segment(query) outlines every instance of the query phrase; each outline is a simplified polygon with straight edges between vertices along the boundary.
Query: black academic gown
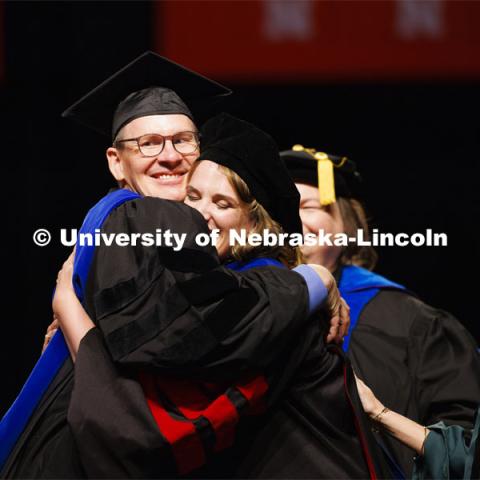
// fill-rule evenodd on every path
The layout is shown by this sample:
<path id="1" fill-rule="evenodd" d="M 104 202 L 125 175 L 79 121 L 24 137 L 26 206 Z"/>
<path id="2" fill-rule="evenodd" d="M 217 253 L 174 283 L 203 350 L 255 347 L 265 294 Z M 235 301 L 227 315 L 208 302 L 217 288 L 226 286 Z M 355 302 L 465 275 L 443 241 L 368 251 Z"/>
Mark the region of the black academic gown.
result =
<path id="1" fill-rule="evenodd" d="M 248 368 L 251 358 L 269 364 L 305 322 L 308 300 L 307 288 L 302 277 L 292 272 L 276 269 L 238 273 L 220 267 L 212 248 L 200 248 L 193 242 L 193 234 L 208 231 L 203 218 L 194 210 L 181 204 L 152 198 L 142 198 L 122 205 L 111 213 L 103 227 L 103 232 L 155 232 L 156 228 L 189 233 L 186 248 L 173 256 L 168 248 L 144 248 L 98 247 L 91 270 L 85 302 L 86 309 L 96 323 L 105 342 L 106 352 L 127 380 L 131 371 L 146 368 L 179 368 L 192 373 L 204 366 L 198 359 L 208 351 L 216 351 L 207 364 L 211 372 L 227 372 L 229 367 Z M 67 413 L 74 383 L 72 364 L 69 359 L 60 370 L 36 409 L 2 471 L 2 478 L 80 478 L 90 473 L 82 465 L 72 430 L 67 421 Z M 119 304 L 110 300 L 118 293 L 123 300 Z M 177 280 L 183 280 L 182 292 L 175 287 Z M 140 390 L 145 415 L 150 415 Z M 238 327 L 230 336 L 229 330 L 234 323 Z M 181 352 L 178 348 L 179 338 L 185 347 Z M 227 312 L 231 313 L 229 322 L 223 321 Z M 102 399 L 96 398 L 93 405 L 102 404 Z M 116 392 L 109 390 L 103 393 L 115 396 Z"/>
<path id="2" fill-rule="evenodd" d="M 471 429 L 476 409 L 480 403 L 480 357 L 474 340 L 458 320 L 448 313 L 427 305 L 416 297 L 405 292 L 394 290 L 381 290 L 365 307 L 352 334 L 348 353 L 355 371 L 374 392 L 381 402 L 391 409 L 423 425 L 433 424 L 441 420 L 450 425 L 457 424 Z M 381 438 L 390 449 L 409 478 L 412 471 L 415 452 L 388 435 L 381 433 Z"/>
<path id="3" fill-rule="evenodd" d="M 100 248 L 97 252 L 87 290 L 87 309 L 99 326 L 82 340 L 75 368 L 75 382 L 68 417 L 86 473 L 91 477 L 178 477 L 182 460 L 171 454 L 174 448 L 155 422 L 149 409 L 136 372 L 143 370 L 163 378 L 171 376 L 197 383 L 231 384 L 246 374 L 261 375 L 268 387 L 263 399 L 266 410 L 256 415 L 243 415 L 240 394 L 233 400 L 239 410 L 239 422 L 235 427 L 233 445 L 215 453 L 215 433 L 207 421 L 195 423 L 206 463 L 181 474 L 195 478 L 364 478 L 369 476 L 368 460 L 384 479 L 389 475 L 365 424 L 350 371 L 340 352 L 326 349 L 323 340 L 325 326 L 316 318 L 308 318 L 307 297 L 301 276 L 283 269 L 258 268 L 241 277 L 228 270 L 214 270 L 200 276 L 190 274 L 191 260 L 166 250 L 160 257 L 154 252 L 146 258 L 125 249 Z M 120 207 L 104 226 L 105 231 L 145 231 L 159 212 L 154 203 L 134 202 Z M 179 409 L 173 407 L 170 414 L 186 422 Z M 162 400 L 174 401 L 162 391 Z"/>
<path id="4" fill-rule="evenodd" d="M 235 432 L 235 441 L 231 447 L 214 454 L 211 428 L 198 425 L 198 431 L 207 459 L 205 466 L 186 472 L 183 476 L 192 478 L 371 478 L 367 461 L 372 462 L 379 478 L 392 478 L 368 429 L 368 420 L 363 416 L 349 367 L 345 364 L 342 354 L 331 347 L 327 351 L 319 334 L 318 325 L 312 322 L 291 346 L 287 347 L 276 364 L 262 371 L 270 386 L 267 398 L 268 408 L 264 414 L 241 418 Z M 159 431 L 148 410 L 141 386 L 134 379 L 120 373 L 106 352 L 99 328 L 90 331 L 84 339 L 77 358 L 75 386 L 70 407 L 69 418 L 79 449 L 83 465 L 91 478 L 168 478 L 179 477 L 178 465 L 172 454 L 172 447 Z M 191 381 L 205 380 L 216 381 L 215 376 L 194 376 Z"/>
<path id="5" fill-rule="evenodd" d="M 65 365 L 47 392 L 5 467 L 2 476 L 10 478 L 167 477 L 178 476 L 178 468 L 146 402 L 144 390 L 138 380 L 139 372 L 212 382 L 225 382 L 251 372 L 268 378 L 267 417 L 255 416 L 240 422 L 237 434 L 238 446 L 213 457 L 205 444 L 208 463 L 189 475 L 221 477 L 232 476 L 366 477 L 367 469 L 343 387 L 343 360 L 336 354 L 328 353 L 321 343 L 321 325 L 307 318 L 308 293 L 302 276 L 282 269 L 266 268 L 236 273 L 218 266 L 212 252 L 195 246 L 192 237 L 183 250 L 173 255 L 170 249 L 97 247 L 87 287 L 85 307 L 97 326 L 82 340 L 73 374 L 70 361 Z M 181 204 L 149 198 L 124 203 L 110 215 L 101 230 L 107 233 L 153 231 L 158 228 L 187 233 L 206 231 L 205 223 L 198 213 Z M 272 453 L 260 439 L 262 434 L 273 441 L 267 443 L 279 453 L 286 450 L 296 461 L 286 462 L 286 452 L 272 462 Z M 222 462 L 232 454 L 235 461 Z M 336 405 L 326 399 L 338 399 Z"/>

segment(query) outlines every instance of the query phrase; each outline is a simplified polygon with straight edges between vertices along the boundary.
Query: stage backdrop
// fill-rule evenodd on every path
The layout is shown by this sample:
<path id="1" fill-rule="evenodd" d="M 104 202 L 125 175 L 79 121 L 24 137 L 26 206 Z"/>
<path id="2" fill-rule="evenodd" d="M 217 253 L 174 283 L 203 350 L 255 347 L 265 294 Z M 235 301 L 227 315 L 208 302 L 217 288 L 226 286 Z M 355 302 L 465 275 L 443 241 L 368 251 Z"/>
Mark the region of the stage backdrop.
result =
<path id="1" fill-rule="evenodd" d="M 480 78 L 480 2 L 434 0 L 348 1 L 279 0 L 275 1 L 172 1 L 155 3 L 156 24 L 154 30 L 156 50 L 166 56 L 214 78 L 248 82 L 269 81 L 361 80 L 440 79 Z"/>

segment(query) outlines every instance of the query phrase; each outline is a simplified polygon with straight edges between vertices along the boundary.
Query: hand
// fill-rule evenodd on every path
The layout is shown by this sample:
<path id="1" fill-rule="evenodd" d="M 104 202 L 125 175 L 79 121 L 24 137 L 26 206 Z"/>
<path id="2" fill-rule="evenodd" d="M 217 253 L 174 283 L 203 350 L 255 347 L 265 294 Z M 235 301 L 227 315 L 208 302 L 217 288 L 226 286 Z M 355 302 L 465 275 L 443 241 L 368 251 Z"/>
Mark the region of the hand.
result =
<path id="1" fill-rule="evenodd" d="M 75 248 L 63 265 L 57 276 L 55 293 L 53 298 L 52 305 L 54 316 L 60 323 L 65 312 L 69 305 L 71 300 L 76 299 L 76 295 L 74 290 L 72 281 L 73 273 L 73 265 L 75 253 Z"/>
<path id="2" fill-rule="evenodd" d="M 357 384 L 357 388 L 362 405 L 363 409 L 372 418 L 378 415 L 384 409 L 384 405 L 376 398 L 372 390 L 361 380 L 355 375 L 355 379 Z"/>
<path id="3" fill-rule="evenodd" d="M 44 339 L 44 343 L 42 349 L 42 353 L 43 353 L 53 337 L 57 331 L 59 327 L 58 319 L 54 316 L 54 320 L 53 321 L 47 328 L 47 330 Z"/>
<path id="4" fill-rule="evenodd" d="M 330 327 L 326 339 L 327 343 L 336 342 L 334 343 L 340 344 L 343 342 L 343 338 L 348 332 L 350 324 L 350 309 L 348 305 L 340 295 L 335 279 L 328 269 L 320 265 L 310 264 L 308 266 L 314 269 L 324 284 L 328 291 L 326 308 L 330 316 Z"/>
<path id="5" fill-rule="evenodd" d="M 95 327 L 76 295 L 72 282 L 75 249 L 64 264 L 59 272 L 57 279 L 57 286 L 52 303 L 54 314 L 63 333 L 73 361 L 75 362 L 81 340 L 89 330 Z"/>
<path id="6" fill-rule="evenodd" d="M 414 450 L 420 455 L 424 455 L 424 447 L 425 441 L 431 430 L 385 407 L 375 396 L 371 389 L 361 380 L 355 375 L 356 382 L 359 395 L 364 411 L 369 415 L 371 419 L 381 424 L 384 430 L 404 444 Z"/>

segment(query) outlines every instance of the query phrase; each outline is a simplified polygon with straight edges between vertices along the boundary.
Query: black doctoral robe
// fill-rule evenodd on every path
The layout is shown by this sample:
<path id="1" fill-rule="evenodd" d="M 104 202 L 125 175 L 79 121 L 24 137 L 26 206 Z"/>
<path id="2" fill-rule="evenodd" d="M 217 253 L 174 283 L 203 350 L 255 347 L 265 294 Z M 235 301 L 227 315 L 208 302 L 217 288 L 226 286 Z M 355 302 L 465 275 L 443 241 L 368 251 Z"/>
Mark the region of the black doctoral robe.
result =
<path id="1" fill-rule="evenodd" d="M 178 465 L 148 406 L 138 371 L 207 383 L 226 383 L 251 372 L 262 375 L 269 386 L 264 398 L 267 413 L 238 421 L 233 447 L 219 453 L 212 452 L 212 429 L 203 428 L 202 445 L 207 460 L 204 466 L 185 473 L 195 477 L 271 477 L 366 478 L 368 470 L 350 403 L 358 404 L 354 389 L 350 388 L 352 399 L 346 397 L 343 378 L 350 375 L 341 356 L 324 348 L 322 324 L 308 317 L 308 294 L 303 278 L 296 273 L 274 268 L 260 268 L 237 274 L 219 266 L 211 251 L 198 248 L 191 237 L 183 251 L 172 255 L 171 249 L 97 247 L 87 287 L 85 307 L 97 326 L 82 340 L 73 374 L 68 361 L 46 394 L 1 474 L 7 478 L 156 477 L 178 476 Z M 207 230 L 199 213 L 181 204 L 149 198 L 126 202 L 111 213 L 101 231 L 108 233 L 152 232 L 157 228 L 189 233 Z M 369 460 L 382 470 L 367 431 L 362 439 L 366 450 L 370 445 Z M 361 424 L 365 420 L 359 412 L 355 421 Z M 237 398 L 240 408 L 243 399 Z"/>
<path id="2" fill-rule="evenodd" d="M 348 353 L 355 371 L 374 392 L 381 402 L 389 408 L 423 425 L 430 425 L 442 420 L 448 425 L 456 424 L 472 429 L 475 412 L 480 402 L 480 357 L 474 340 L 460 322 L 447 312 L 431 307 L 412 295 L 398 290 L 382 290 L 366 305 L 359 317 L 357 325 L 351 334 L 351 340 Z M 415 452 L 381 431 L 381 437 L 409 478 L 412 472 Z M 337 272 L 337 279 L 342 272 Z"/>

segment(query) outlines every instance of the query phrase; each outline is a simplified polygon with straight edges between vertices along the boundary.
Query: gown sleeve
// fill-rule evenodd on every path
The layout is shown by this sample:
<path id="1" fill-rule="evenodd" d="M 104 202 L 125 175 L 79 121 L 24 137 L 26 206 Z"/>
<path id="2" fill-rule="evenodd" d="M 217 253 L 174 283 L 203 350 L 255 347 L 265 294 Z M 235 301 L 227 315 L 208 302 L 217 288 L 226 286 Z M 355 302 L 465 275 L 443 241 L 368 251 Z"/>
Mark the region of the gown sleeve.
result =
<path id="1" fill-rule="evenodd" d="M 168 230 L 173 233 L 187 234 L 182 250 L 175 251 L 170 247 L 121 247 L 116 245 L 97 247 L 87 284 L 85 308 L 104 336 L 106 347 L 113 360 L 121 366 L 159 371 L 198 373 L 203 371 L 230 374 L 232 368 L 238 370 L 261 367 L 270 363 L 275 356 L 303 326 L 309 314 L 309 294 L 304 278 L 297 273 L 280 268 L 266 267 L 237 273 L 220 266 L 213 247 L 199 247 L 195 241 L 197 233 L 208 233 L 208 228 L 198 212 L 182 204 L 146 197 L 123 204 L 110 215 L 102 229 L 102 233 L 153 233 Z"/>
<path id="2" fill-rule="evenodd" d="M 165 447 L 165 442 L 158 430 L 149 409 L 140 383 L 134 377 L 120 371 L 113 362 L 105 346 L 102 333 L 98 328 L 92 328 L 81 341 L 76 359 L 74 385 L 70 400 L 67 417 L 69 427 L 75 440 L 79 457 L 86 478 L 165 478 L 174 476 L 174 467 Z"/>
<path id="3" fill-rule="evenodd" d="M 259 402 L 254 405 L 261 408 L 254 413 L 245 401 L 249 388 L 239 388 L 238 378 L 231 376 L 226 385 L 216 384 L 227 393 L 221 393 L 200 413 L 201 398 L 193 387 L 202 383 L 194 376 L 173 379 L 157 373 L 161 382 L 157 384 L 160 402 L 153 411 L 141 384 L 111 359 L 99 328 L 92 328 L 81 341 L 75 364 L 75 382 L 68 413 L 68 419 L 87 478 L 177 478 L 186 474 L 190 478 L 313 478 L 322 473 L 329 478 L 366 478 L 367 472 L 361 446 L 355 432 L 351 408 L 345 394 L 345 366 L 340 352 L 330 352 L 325 348 L 319 323 L 312 318 L 285 350 L 277 352 L 277 360 L 254 377 L 266 387 Z M 212 411 L 220 399 L 221 406 L 212 417 Z M 202 385 L 213 393 L 211 382 Z M 182 387 L 180 392 L 172 389 L 175 385 Z M 194 425 L 193 429 L 185 432 L 184 428 Z M 194 392 L 192 397 L 184 392 Z M 174 411 L 168 404 L 175 404 Z M 155 415 L 160 409 L 162 416 Z"/>
<path id="4" fill-rule="evenodd" d="M 423 424 L 427 425 L 442 421 L 449 425 L 458 425 L 471 429 L 476 410 L 480 402 L 480 356 L 474 340 L 460 322 L 448 313 L 419 302 L 420 306 L 411 329 L 410 341 L 412 342 L 412 351 L 416 353 L 416 361 L 415 376 L 419 418 Z"/>
<path id="5" fill-rule="evenodd" d="M 477 411 L 475 424 L 472 432 L 457 425 L 447 426 L 443 421 L 429 426 L 430 432 L 425 441 L 423 456 L 416 457 L 413 475 L 413 480 L 420 480 L 433 478 L 438 479 L 448 479 L 453 478 L 466 480 L 478 478 L 478 464 L 475 468 L 475 461 L 479 462 L 478 456 L 479 450 L 478 446 L 480 431 L 480 406 Z"/>

